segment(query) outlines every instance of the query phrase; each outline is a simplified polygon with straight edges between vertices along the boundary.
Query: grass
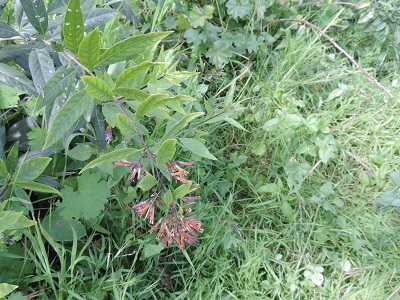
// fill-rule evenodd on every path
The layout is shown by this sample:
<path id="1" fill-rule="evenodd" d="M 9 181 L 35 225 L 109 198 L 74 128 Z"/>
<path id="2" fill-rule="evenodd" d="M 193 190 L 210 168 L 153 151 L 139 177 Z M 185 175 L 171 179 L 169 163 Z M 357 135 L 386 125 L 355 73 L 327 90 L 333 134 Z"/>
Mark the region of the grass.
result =
<path id="1" fill-rule="evenodd" d="M 376 201 L 380 194 L 390 186 L 389 173 L 398 170 L 399 164 L 398 142 L 400 105 L 373 85 L 363 74 L 338 55 L 332 63 L 327 58 L 332 50 L 317 42 L 300 61 L 296 60 L 307 47 L 307 40 L 301 37 L 291 39 L 288 49 L 280 51 L 262 50 L 254 64 L 252 84 L 244 95 L 246 106 L 240 121 L 248 129 L 248 133 L 225 128 L 216 131 L 222 139 L 214 140 L 216 149 L 222 149 L 225 156 L 224 172 L 236 182 L 227 194 L 204 209 L 208 214 L 202 218 L 208 226 L 200 244 L 192 253 L 193 265 L 203 265 L 193 276 L 185 280 L 187 297 L 193 299 L 392 299 L 400 282 L 398 267 L 400 262 L 397 218 L 399 212 L 394 208 L 378 214 Z M 300 155 L 295 151 L 300 143 L 311 143 L 317 134 L 310 132 L 291 132 L 291 128 L 266 132 L 261 127 L 267 121 L 277 116 L 277 109 L 304 117 L 314 113 L 318 118 L 326 117 L 337 148 L 336 156 L 327 163 L 318 163 L 318 156 Z M 284 167 L 292 159 L 307 163 L 311 168 L 300 188 L 294 191 L 288 188 Z M 333 184 L 333 192 L 324 200 L 332 206 L 310 202 L 311 197 L 321 195 L 321 187 L 328 182 Z M 323 267 L 324 284 L 318 286 L 305 276 L 305 270 L 314 273 L 318 265 Z M 231 171 L 228 166 L 234 162 L 228 158 L 233 153 L 247 156 L 246 163 Z M 280 183 L 279 193 L 257 193 L 258 188 L 267 183 Z M 346 88 L 342 96 L 328 100 L 329 94 L 340 85 Z M 399 75 L 395 73 L 388 78 L 380 78 L 384 84 L 388 84 Z M 399 87 L 395 86 L 392 93 L 398 95 Z M 291 73 L 286 73 L 293 65 L 297 65 Z M 265 145 L 265 150 L 259 151 L 260 145 Z"/>

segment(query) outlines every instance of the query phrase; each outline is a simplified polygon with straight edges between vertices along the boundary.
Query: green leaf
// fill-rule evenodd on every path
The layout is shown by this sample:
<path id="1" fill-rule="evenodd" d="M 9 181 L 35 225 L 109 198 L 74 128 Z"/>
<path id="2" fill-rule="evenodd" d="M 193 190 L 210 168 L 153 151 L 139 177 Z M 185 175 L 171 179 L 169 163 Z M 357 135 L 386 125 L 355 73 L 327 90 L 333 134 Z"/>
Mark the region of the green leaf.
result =
<path id="1" fill-rule="evenodd" d="M 8 154 L 6 161 L 6 169 L 10 171 L 10 173 L 13 173 L 18 161 L 18 154 L 19 142 L 17 141 L 12 147 Z"/>
<path id="2" fill-rule="evenodd" d="M 49 214 L 43 219 L 42 224 L 43 227 L 55 241 L 73 241 L 73 231 L 75 231 L 77 239 L 81 238 L 87 234 L 85 228 L 81 222 L 75 219 L 71 220 L 65 220 L 64 218 L 54 211 L 52 214 Z"/>
<path id="3" fill-rule="evenodd" d="M 171 137 L 176 133 L 184 129 L 190 122 L 196 118 L 201 116 L 204 115 L 204 112 L 193 112 L 195 113 L 190 113 L 181 118 L 180 121 L 171 126 L 167 132 L 165 134 L 162 139 L 163 140 L 164 140 Z"/>
<path id="4" fill-rule="evenodd" d="M 163 201 L 166 206 L 169 207 L 172 203 L 174 199 L 171 190 L 168 190 L 164 195 L 164 197 Z"/>
<path id="5" fill-rule="evenodd" d="M 0 82 L 18 89 L 22 91 L 36 95 L 37 93 L 36 89 L 32 81 L 27 78 L 24 74 L 5 64 L 1 63 L 0 64 Z"/>
<path id="6" fill-rule="evenodd" d="M 37 106 L 36 111 L 38 111 L 45 106 L 53 107 L 55 100 L 58 96 L 64 94 L 67 98 L 66 90 L 73 88 L 73 84 L 76 74 L 76 69 L 70 68 L 59 68 L 56 72 L 53 77 L 50 78 L 42 88 L 42 98 Z"/>
<path id="7" fill-rule="evenodd" d="M 81 143 L 75 147 L 67 152 L 68 156 L 73 159 L 76 160 L 80 161 L 84 161 L 90 158 L 93 154 L 94 150 L 89 144 Z"/>
<path id="8" fill-rule="evenodd" d="M 241 130 L 247 131 L 247 132 L 249 131 L 245 129 L 240 123 L 233 119 L 228 117 L 225 117 L 224 120 L 233 126 Z"/>
<path id="9" fill-rule="evenodd" d="M 100 100 L 101 101 L 109 101 L 113 100 L 113 95 L 111 90 L 108 85 L 104 81 L 97 77 L 89 76 L 82 76 L 81 78 L 83 83 L 88 85 L 85 89 L 86 92 L 96 99 Z"/>
<path id="10" fill-rule="evenodd" d="M 29 57 L 29 67 L 31 71 L 33 81 L 36 88 L 39 93 L 45 84 L 55 73 L 54 63 L 52 59 L 47 50 L 42 48 L 43 49 L 35 49 L 30 52 Z"/>
<path id="11" fill-rule="evenodd" d="M 150 190 L 153 186 L 157 184 L 157 180 L 154 176 L 150 176 L 148 175 L 144 177 L 139 181 L 138 186 L 140 188 L 144 191 L 146 191 Z"/>
<path id="12" fill-rule="evenodd" d="M 397 187 L 400 187 L 400 171 L 397 171 L 390 173 L 390 177 L 391 177 L 394 183 Z"/>
<path id="13" fill-rule="evenodd" d="M 150 96 L 150 94 L 144 91 L 138 89 L 132 88 L 116 88 L 114 89 L 113 90 L 113 94 L 116 94 L 128 99 L 132 99 L 138 101 L 143 101 Z"/>
<path id="14" fill-rule="evenodd" d="M 53 121 L 46 140 L 44 147 L 44 149 L 54 144 L 58 139 L 62 137 L 64 133 L 68 131 L 74 124 L 83 115 L 86 110 L 88 110 L 94 106 L 93 98 L 84 91 L 80 91 L 74 95 L 70 98 L 65 103 L 58 112 Z"/>
<path id="15" fill-rule="evenodd" d="M 229 63 L 229 59 L 232 55 L 232 51 L 228 48 L 230 47 L 230 43 L 226 41 L 218 40 L 209 49 L 206 54 L 206 57 L 209 58 L 212 64 L 220 68 L 225 64 Z"/>
<path id="16" fill-rule="evenodd" d="M 173 191 L 173 195 L 174 199 L 179 199 L 183 197 L 188 193 L 192 186 L 191 184 L 183 184 L 177 188 Z"/>
<path id="17" fill-rule="evenodd" d="M 114 10 L 113 10 L 105 8 L 92 8 L 86 18 L 84 24 L 85 22 L 85 29 L 88 30 L 98 27 L 103 24 L 104 24 L 110 20 L 110 19 L 118 14 L 119 13 Z"/>
<path id="18" fill-rule="evenodd" d="M 144 257 L 147 258 L 157 255 L 164 249 L 164 246 L 161 244 L 155 244 L 157 245 L 150 244 L 146 243 L 143 250 L 144 252 Z"/>
<path id="19" fill-rule="evenodd" d="M 280 189 L 277 184 L 273 183 L 270 183 L 263 185 L 259 187 L 256 191 L 259 193 L 270 193 L 274 195 L 278 193 L 280 190 Z"/>
<path id="20" fill-rule="evenodd" d="M 214 12 L 214 7 L 210 5 L 207 5 L 203 8 L 199 8 L 198 6 L 194 6 L 194 8 L 190 11 L 189 15 L 189 19 L 191 24 L 194 28 L 201 27 L 203 27 L 207 19 L 208 19 L 212 18 L 213 10 Z"/>
<path id="21" fill-rule="evenodd" d="M 10 60 L 12 60 L 18 56 L 24 55 L 32 51 L 32 45 L 28 44 L 11 44 L 3 46 L 0 49 L 0 61 L 6 62 Z"/>
<path id="22" fill-rule="evenodd" d="M 100 48 L 100 33 L 98 28 L 96 28 L 88 34 L 87 35 L 82 41 L 79 47 L 78 54 L 79 59 L 81 63 L 91 71 L 92 71 L 94 67 L 97 63 L 99 58 Z"/>
<path id="23" fill-rule="evenodd" d="M 19 286 L 6 283 L 0 283 L 0 298 L 3 298 L 14 291 L 14 290 L 18 288 Z"/>
<path id="24" fill-rule="evenodd" d="M 0 162 L 0 177 L 5 178 L 3 179 L 7 179 L 9 173 L 8 172 L 5 164 L 1 159 Z"/>
<path id="25" fill-rule="evenodd" d="M 142 117 L 148 112 L 152 109 L 160 106 L 170 101 L 178 101 L 189 100 L 194 101 L 195 99 L 189 96 L 183 95 L 179 95 L 172 97 L 169 96 L 164 94 L 152 94 L 154 95 L 150 95 L 147 99 L 140 103 L 136 111 L 136 118 L 138 119 Z"/>
<path id="26" fill-rule="evenodd" d="M 91 174 L 87 172 L 78 177 L 78 191 L 74 191 L 72 187 L 67 186 L 61 190 L 61 193 L 63 201 L 61 203 L 57 203 L 57 207 L 56 211 L 66 220 L 80 219 L 88 220 L 97 218 L 104 209 L 104 205 L 106 204 L 111 194 L 106 181 L 101 179 L 101 175 L 97 173 Z"/>
<path id="27" fill-rule="evenodd" d="M 32 220 L 30 220 L 22 214 L 24 213 L 22 212 L 8 211 L 2 211 L 4 212 L 0 212 L 0 233 L 4 232 L 5 230 L 20 229 L 27 227 L 33 226 L 36 222 Z"/>
<path id="28" fill-rule="evenodd" d="M 25 189 L 37 192 L 44 193 L 56 194 L 60 195 L 60 192 L 56 189 L 48 185 L 36 182 L 18 182 L 17 185 L 22 188 Z"/>
<path id="29" fill-rule="evenodd" d="M 158 44 L 161 40 L 170 34 L 172 32 L 154 32 L 150 33 L 131 37 L 124 40 L 114 45 L 107 50 L 101 55 L 99 59 L 98 66 L 106 66 L 120 61 L 124 61 L 132 59 L 136 57 L 140 54 L 144 53 L 147 48 L 153 47 Z"/>
<path id="30" fill-rule="evenodd" d="M 19 33 L 11 27 L 5 23 L 4 22 L 0 22 L 0 36 L 3 38 L 9 38 L 17 36 L 19 36 Z"/>
<path id="31" fill-rule="evenodd" d="M 329 160 L 330 159 L 335 157 L 336 147 L 332 145 L 323 145 L 319 150 L 319 156 L 323 163 L 327 163 Z"/>
<path id="32" fill-rule="evenodd" d="M 21 0 L 20 2 L 27 17 L 29 21 L 32 25 L 41 35 L 45 35 L 46 32 L 48 27 L 48 16 L 45 5 L 44 0 Z"/>
<path id="33" fill-rule="evenodd" d="M 242 18 L 246 16 L 251 14 L 252 6 L 249 1 L 250 0 L 229 0 L 226 4 L 227 9 L 227 13 L 233 17 L 234 18 Z"/>
<path id="34" fill-rule="evenodd" d="M 50 162 L 52 158 L 46 157 L 39 157 L 31 159 L 30 160 L 21 164 L 17 170 L 14 175 L 14 181 L 15 183 L 32 181 L 42 174 L 42 173 Z"/>
<path id="35" fill-rule="evenodd" d="M 10 86 L 0 83 L 0 109 L 6 109 L 11 106 L 16 106 L 19 102 L 20 100 L 19 95 L 23 93 L 16 89 Z"/>
<path id="36" fill-rule="evenodd" d="M 84 37 L 84 21 L 83 16 L 82 9 L 80 5 L 80 0 L 70 0 L 67 9 L 64 20 L 63 27 L 63 34 L 65 42 L 69 50 L 75 54 L 78 52 L 79 46 Z"/>
<path id="37" fill-rule="evenodd" d="M 80 174 L 89 169 L 100 166 L 104 164 L 109 163 L 123 159 L 127 159 L 128 157 L 137 153 L 142 150 L 127 148 L 125 149 L 121 149 L 115 150 L 100 157 L 92 161 L 83 168 L 79 173 Z"/>
<path id="38" fill-rule="evenodd" d="M 180 142 L 188 149 L 192 152 L 202 157 L 209 158 L 207 159 L 217 160 L 217 158 L 209 152 L 209 150 L 200 142 L 194 139 L 190 138 L 179 138 Z"/>
<path id="39" fill-rule="evenodd" d="M 158 150 L 156 156 L 156 162 L 159 166 L 166 163 L 174 157 L 176 150 L 176 139 L 169 139 L 164 141 Z"/>
<path id="40" fill-rule="evenodd" d="M 287 201 L 283 201 L 281 209 L 283 214 L 287 219 L 292 220 L 293 218 L 293 210 L 291 206 Z"/>
<path id="41" fill-rule="evenodd" d="M 162 64 L 166 64 L 165 63 L 155 62 L 143 62 L 138 65 L 124 70 L 117 78 L 115 85 L 117 87 L 126 83 L 133 79 L 141 73 L 148 70 L 151 67 Z"/>
<path id="42" fill-rule="evenodd" d="M 122 134 L 126 135 L 128 137 L 132 137 L 136 135 L 137 134 L 136 131 L 135 127 L 131 120 L 124 114 L 123 113 L 119 113 L 117 116 L 117 126 L 120 130 Z"/>

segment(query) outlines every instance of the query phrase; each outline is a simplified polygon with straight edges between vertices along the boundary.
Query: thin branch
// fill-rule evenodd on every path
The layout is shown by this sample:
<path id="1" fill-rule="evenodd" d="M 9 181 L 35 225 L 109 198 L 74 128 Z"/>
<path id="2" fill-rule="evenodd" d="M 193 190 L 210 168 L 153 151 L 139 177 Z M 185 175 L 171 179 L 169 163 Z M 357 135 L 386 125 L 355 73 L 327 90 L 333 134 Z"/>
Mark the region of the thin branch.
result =
<path id="1" fill-rule="evenodd" d="M 375 85 L 381 89 L 386 93 L 392 98 L 393 96 L 390 90 L 385 87 L 366 70 L 348 53 L 338 44 L 336 43 L 334 39 L 322 31 L 320 28 L 308 21 L 304 20 L 289 18 L 285 18 L 283 19 L 278 19 L 271 22 L 265 25 L 263 28 L 264 29 L 270 26 L 270 25 L 282 22 L 292 22 L 303 23 L 316 30 L 330 42 L 332 43 L 334 47 L 344 54 L 351 62 L 371 80 Z"/>
<path id="2" fill-rule="evenodd" d="M 156 162 L 155 157 L 156 157 L 147 144 L 135 121 L 125 107 L 122 101 L 118 100 L 114 97 L 114 100 L 119 106 L 124 113 L 134 125 L 136 132 L 144 147 L 148 155 L 152 161 L 157 178 L 158 183 L 162 188 L 165 193 L 167 191 L 163 183 L 162 182 L 160 172 L 160 168 Z"/>
<path id="3" fill-rule="evenodd" d="M 322 161 L 323 160 L 319 160 L 312 168 L 312 169 L 308 171 L 308 172 L 304 178 L 303 181 L 305 181 L 310 175 L 319 165 Z"/>
<path id="4" fill-rule="evenodd" d="M 372 173 L 374 173 L 372 169 L 365 164 L 362 160 L 350 152 L 344 149 L 343 150 L 347 155 L 355 160 L 363 167 L 365 171 Z"/>

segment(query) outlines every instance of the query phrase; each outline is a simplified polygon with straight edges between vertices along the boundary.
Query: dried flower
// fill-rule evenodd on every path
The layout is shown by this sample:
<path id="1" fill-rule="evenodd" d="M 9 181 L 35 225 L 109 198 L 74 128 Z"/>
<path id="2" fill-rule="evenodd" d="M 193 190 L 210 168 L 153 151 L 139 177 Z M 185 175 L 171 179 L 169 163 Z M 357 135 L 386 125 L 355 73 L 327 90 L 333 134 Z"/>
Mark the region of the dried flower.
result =
<path id="1" fill-rule="evenodd" d="M 186 197 L 182 197 L 181 200 L 186 203 L 189 203 L 191 201 L 201 200 L 199 199 L 202 197 L 198 196 L 184 196 Z"/>
<path id="2" fill-rule="evenodd" d="M 111 126 L 107 126 L 105 133 L 106 141 L 108 145 L 109 145 L 112 140 L 112 131 Z"/>
<path id="3" fill-rule="evenodd" d="M 141 218 L 146 215 L 146 214 L 150 207 L 153 203 L 154 202 L 153 199 L 150 198 L 133 206 L 133 208 L 138 216 Z"/>

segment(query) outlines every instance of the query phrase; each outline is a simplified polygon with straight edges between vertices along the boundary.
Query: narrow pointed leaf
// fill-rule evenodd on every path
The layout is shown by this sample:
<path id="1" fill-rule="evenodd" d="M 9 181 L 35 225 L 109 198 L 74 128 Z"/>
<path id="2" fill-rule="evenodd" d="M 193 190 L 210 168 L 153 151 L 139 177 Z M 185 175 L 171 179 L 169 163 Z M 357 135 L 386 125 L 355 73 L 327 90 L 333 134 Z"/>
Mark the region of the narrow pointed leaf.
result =
<path id="1" fill-rule="evenodd" d="M 64 39 L 68 48 L 72 52 L 76 54 L 78 51 L 79 46 L 84 37 L 84 26 L 83 15 L 82 10 L 80 4 L 80 0 L 70 0 L 67 9 L 64 20 L 63 27 L 63 31 Z"/>
<path id="2" fill-rule="evenodd" d="M 83 168 L 79 173 L 80 174 L 87 170 L 104 164 L 109 163 L 123 159 L 128 159 L 130 155 L 131 156 L 134 155 L 140 151 L 142 150 L 140 150 L 131 148 L 127 148 L 125 149 L 121 149 L 115 150 L 100 157 L 92 161 Z"/>
<path id="3" fill-rule="evenodd" d="M 20 0 L 21 4 L 26 15 L 29 21 L 32 25 L 41 35 L 45 35 L 46 32 L 48 27 L 48 16 L 45 5 L 44 0 Z"/>
<path id="4" fill-rule="evenodd" d="M 56 72 L 54 76 L 49 79 L 42 89 L 42 98 L 38 105 L 36 109 L 37 111 L 44 107 L 44 106 L 48 106 L 52 107 L 57 97 L 64 94 L 64 97 L 67 98 L 67 94 L 69 93 L 70 89 L 74 87 L 73 83 L 76 75 L 76 69 L 70 68 L 59 68 Z"/>
<path id="5" fill-rule="evenodd" d="M 2 298 L 8 295 L 13 292 L 13 291 L 19 287 L 19 286 L 6 283 L 0 283 L 0 298 Z"/>
<path id="6" fill-rule="evenodd" d="M 25 189 L 37 192 L 43 193 L 56 194 L 61 195 L 61 193 L 56 189 L 48 185 L 36 182 L 20 182 L 16 184 L 23 189 Z"/>
<path id="7" fill-rule="evenodd" d="M 68 131 L 78 120 L 84 113 L 87 110 L 94 106 L 94 102 L 92 97 L 84 91 L 80 91 L 67 100 L 66 102 L 58 112 L 53 121 L 47 137 L 45 142 L 44 149 L 54 144 L 58 139 L 62 137 L 64 133 Z"/>
<path id="8" fill-rule="evenodd" d="M 16 168 L 18 161 L 18 154 L 19 142 L 17 141 L 12 147 L 7 156 L 6 163 L 6 169 L 9 170 L 11 171 L 9 172 L 14 172 L 15 167 Z"/>
<path id="9" fill-rule="evenodd" d="M 0 158 L 0 177 L 4 179 L 7 179 L 8 175 L 8 172 L 5 164 Z"/>
<path id="10" fill-rule="evenodd" d="M 1 63 L 0 64 L 0 82 L 13 87 L 22 91 L 25 91 L 32 94 L 36 95 L 37 93 L 36 89 L 32 81 L 27 78 L 24 74 L 5 64 Z"/>
<path id="11" fill-rule="evenodd" d="M 22 182 L 27 182 L 32 181 L 38 177 L 45 169 L 52 159 L 48 157 L 38 157 L 30 160 L 21 164 L 13 176 L 14 177 L 14 181 L 15 183 Z"/>
<path id="12" fill-rule="evenodd" d="M 19 36 L 19 33 L 16 31 L 11 27 L 5 23 L 4 22 L 0 22 L 0 37 L 5 38 L 10 38 L 15 36 Z"/>
<path id="13" fill-rule="evenodd" d="M 173 97 L 163 94 L 153 94 L 141 103 L 139 105 L 136 111 L 136 118 L 138 119 L 142 117 L 148 112 L 152 109 L 160 106 L 170 101 L 176 101 L 191 100 L 191 101 L 195 100 L 195 99 L 189 96 L 183 95 L 178 95 Z"/>
<path id="14" fill-rule="evenodd" d="M 190 138 L 179 138 L 180 142 L 189 150 L 194 153 L 202 157 L 209 158 L 207 159 L 217 160 L 217 158 L 209 152 L 209 150 L 200 142 L 194 139 Z"/>
<path id="15" fill-rule="evenodd" d="M 94 8 L 92 9 L 91 9 L 85 20 L 84 25 L 85 23 L 85 29 L 88 30 L 99 26 L 106 23 L 107 22 L 113 17 L 119 14 L 115 11 L 110 9 L 104 8 Z"/>
<path id="16" fill-rule="evenodd" d="M 33 49 L 29 56 L 29 67 L 31 71 L 33 81 L 36 88 L 39 93 L 47 81 L 54 75 L 55 71 L 53 59 L 52 59 L 47 50 L 43 49 Z"/>
<path id="17" fill-rule="evenodd" d="M 185 128 L 191 121 L 200 116 L 204 115 L 204 112 L 196 112 L 188 114 L 181 118 L 181 120 L 170 127 L 168 131 L 164 135 L 162 141 L 171 137 L 176 133 L 177 133 Z"/>
<path id="18" fill-rule="evenodd" d="M 152 47 L 156 45 L 164 38 L 172 32 L 154 32 L 150 33 L 131 37 L 124 40 L 114 45 L 107 50 L 100 56 L 98 64 L 100 66 L 105 66 L 121 61 L 129 60 L 135 58 L 138 54 L 142 54 L 147 48 Z"/>
<path id="19" fill-rule="evenodd" d="M 132 99 L 138 101 L 143 101 L 148 98 L 150 94 L 144 91 L 138 89 L 132 88 L 117 88 L 113 89 L 113 91 L 114 94 L 119 95 L 128 99 Z"/>
<path id="20" fill-rule="evenodd" d="M 0 61 L 5 62 L 6 62 L 15 58 L 19 56 L 24 55 L 32 51 L 32 46 L 28 44 L 9 44 L 11 45 L 6 45 L 1 47 L 0 50 Z"/>
<path id="21" fill-rule="evenodd" d="M 78 53 L 80 62 L 85 66 L 92 72 L 93 68 L 97 63 L 99 57 L 100 49 L 100 35 L 99 30 L 100 29 L 96 28 L 87 35 L 82 41 L 79 47 Z"/>
<path id="22" fill-rule="evenodd" d="M 106 133 L 106 129 L 103 115 L 101 114 L 100 107 L 97 105 L 94 110 L 94 111 L 91 122 L 93 126 L 95 133 L 97 142 L 99 143 L 100 147 L 103 151 L 106 151 L 107 145 L 106 136 L 105 131 Z"/>
<path id="23" fill-rule="evenodd" d="M 89 76 L 82 76 L 81 79 L 83 83 L 87 85 L 85 89 L 86 92 L 96 99 L 100 100 L 101 101 L 109 101 L 113 100 L 113 94 L 111 90 L 108 85 L 104 81 L 97 77 Z"/>
<path id="24" fill-rule="evenodd" d="M 116 81 L 116 87 L 128 82 L 138 75 L 142 72 L 148 70 L 150 67 L 162 64 L 164 63 L 162 63 L 154 62 L 156 63 L 150 62 L 143 62 L 138 65 L 127 69 L 122 72 L 118 77 Z"/>
<path id="25" fill-rule="evenodd" d="M 166 163 L 174 157 L 176 150 L 176 139 L 167 139 L 169 140 L 164 141 L 158 150 L 156 154 L 156 161 L 158 165 L 161 165 Z"/>
<path id="26" fill-rule="evenodd" d="M 136 130 L 134 125 L 132 122 L 125 114 L 119 113 L 117 116 L 117 126 L 120 130 L 122 134 L 126 135 L 128 137 L 132 137 L 136 135 Z"/>

